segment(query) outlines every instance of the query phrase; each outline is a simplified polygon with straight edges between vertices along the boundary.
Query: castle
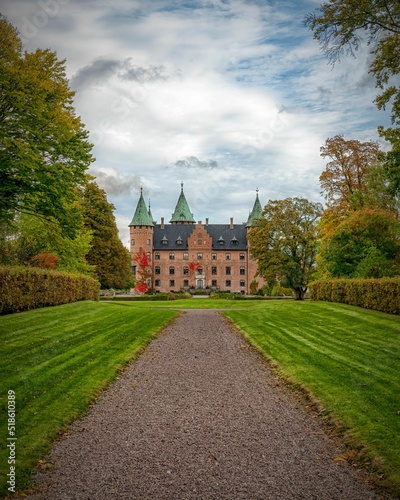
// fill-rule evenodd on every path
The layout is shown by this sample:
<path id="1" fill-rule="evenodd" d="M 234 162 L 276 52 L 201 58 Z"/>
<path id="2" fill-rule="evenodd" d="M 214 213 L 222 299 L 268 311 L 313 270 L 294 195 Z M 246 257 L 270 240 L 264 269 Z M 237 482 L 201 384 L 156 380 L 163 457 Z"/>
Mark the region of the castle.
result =
<path id="1" fill-rule="evenodd" d="M 255 278 L 257 270 L 257 261 L 253 259 L 248 243 L 247 236 L 255 218 L 261 217 L 262 209 L 257 190 L 255 203 L 246 223 L 234 224 L 232 217 L 229 224 L 209 224 L 208 220 L 196 222 L 191 212 L 183 190 L 183 183 L 181 183 L 181 191 L 172 217 L 168 225 L 162 216 L 160 224 L 153 220 L 150 208 L 147 208 L 142 191 L 130 225 L 130 248 L 133 268 L 137 282 L 143 286 L 136 288 L 140 291 L 153 290 L 157 292 L 202 290 L 209 291 L 215 290 L 237 292 L 244 294 L 250 293 L 250 284 Z M 263 283 L 263 279 L 256 277 L 260 287 Z"/>

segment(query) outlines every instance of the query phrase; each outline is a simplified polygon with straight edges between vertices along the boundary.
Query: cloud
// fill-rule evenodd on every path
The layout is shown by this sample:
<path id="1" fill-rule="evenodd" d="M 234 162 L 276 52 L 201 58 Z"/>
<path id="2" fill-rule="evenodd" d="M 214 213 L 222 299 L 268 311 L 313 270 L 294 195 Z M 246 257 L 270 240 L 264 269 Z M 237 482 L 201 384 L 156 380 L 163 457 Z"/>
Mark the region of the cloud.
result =
<path id="1" fill-rule="evenodd" d="M 177 161 L 171 166 L 187 169 L 195 168 L 193 169 L 209 170 L 214 169 L 218 167 L 217 161 L 213 160 L 200 161 L 197 157 L 193 156 L 189 156 L 185 158 Z"/>
<path id="2" fill-rule="evenodd" d="M 134 192 L 138 192 L 143 183 L 141 177 L 138 175 L 121 175 L 118 171 L 110 169 L 106 170 L 92 169 L 90 173 L 96 177 L 96 181 L 99 186 L 106 191 L 107 194 L 113 196 L 123 196 L 130 195 Z"/>

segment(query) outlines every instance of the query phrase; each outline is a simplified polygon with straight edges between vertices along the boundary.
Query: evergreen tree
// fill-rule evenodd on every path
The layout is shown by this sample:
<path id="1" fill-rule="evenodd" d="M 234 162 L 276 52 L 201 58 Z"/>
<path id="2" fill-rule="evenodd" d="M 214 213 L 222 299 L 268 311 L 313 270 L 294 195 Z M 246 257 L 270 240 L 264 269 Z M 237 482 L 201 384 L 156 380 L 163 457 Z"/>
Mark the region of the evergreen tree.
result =
<path id="1" fill-rule="evenodd" d="M 113 212 L 114 206 L 107 201 L 106 193 L 94 182 L 89 182 L 86 186 L 82 193 L 82 200 L 81 204 L 83 213 L 85 227 L 92 232 L 93 238 L 91 243 L 92 247 L 87 256 L 87 262 L 95 267 L 96 275 L 101 284 L 102 288 L 125 288 L 131 286 L 132 278 L 130 253 L 123 245 L 118 235 L 118 231 Z"/>

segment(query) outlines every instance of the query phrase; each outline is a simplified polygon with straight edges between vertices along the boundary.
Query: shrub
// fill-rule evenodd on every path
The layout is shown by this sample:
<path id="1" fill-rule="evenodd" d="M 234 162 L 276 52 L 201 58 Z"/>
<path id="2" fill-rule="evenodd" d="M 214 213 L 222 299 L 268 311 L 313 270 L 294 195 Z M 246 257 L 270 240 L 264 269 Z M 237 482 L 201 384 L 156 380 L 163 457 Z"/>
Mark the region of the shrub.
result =
<path id="1" fill-rule="evenodd" d="M 400 314 L 400 278 L 384 278 L 374 279 L 343 279 L 323 280 L 314 282 L 309 285 L 310 296 L 312 300 L 317 300 L 343 303 L 380 311 L 393 314 Z"/>
<path id="2" fill-rule="evenodd" d="M 98 300 L 99 296 L 100 286 L 99 282 L 91 277 L 84 275 L 31 267 L 16 267 L 6 266 L 0 268 L 0 314 L 6 314 L 28 310 L 43 307 L 57 305 L 84 300 Z"/>

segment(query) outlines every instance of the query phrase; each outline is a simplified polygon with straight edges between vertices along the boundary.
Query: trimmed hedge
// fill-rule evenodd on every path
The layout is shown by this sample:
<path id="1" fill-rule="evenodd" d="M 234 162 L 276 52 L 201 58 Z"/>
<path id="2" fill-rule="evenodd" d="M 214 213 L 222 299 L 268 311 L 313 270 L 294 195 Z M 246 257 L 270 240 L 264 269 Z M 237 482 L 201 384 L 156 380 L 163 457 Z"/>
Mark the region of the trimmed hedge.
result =
<path id="1" fill-rule="evenodd" d="M 309 285 L 310 299 L 315 300 L 326 301 L 343 303 L 393 314 L 400 314 L 400 278 L 382 278 L 378 279 L 341 279 L 323 280 L 314 282 Z"/>
<path id="2" fill-rule="evenodd" d="M 91 277 L 84 275 L 31 267 L 14 267 L 6 266 L 0 268 L 0 315 L 24 311 L 42 307 L 58 305 L 84 300 L 99 300 L 100 285 L 98 281 Z"/>

